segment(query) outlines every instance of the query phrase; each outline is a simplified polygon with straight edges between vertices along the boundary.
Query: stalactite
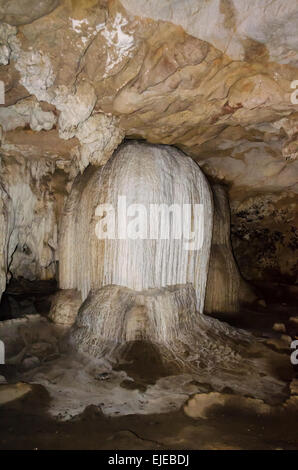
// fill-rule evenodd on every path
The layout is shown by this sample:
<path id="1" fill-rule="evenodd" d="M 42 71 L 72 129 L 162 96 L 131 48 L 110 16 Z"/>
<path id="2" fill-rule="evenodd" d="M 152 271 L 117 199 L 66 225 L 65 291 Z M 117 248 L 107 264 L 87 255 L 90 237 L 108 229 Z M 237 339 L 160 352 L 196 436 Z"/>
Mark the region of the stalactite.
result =
<path id="1" fill-rule="evenodd" d="M 0 233 L 0 288 L 0 301 L 2 295 L 5 290 L 6 286 L 8 266 L 8 245 L 9 235 L 11 231 L 12 221 L 11 213 L 9 209 L 11 209 L 11 201 L 8 195 L 5 191 L 2 185 L 0 183 L 0 224 L 1 228 Z"/>

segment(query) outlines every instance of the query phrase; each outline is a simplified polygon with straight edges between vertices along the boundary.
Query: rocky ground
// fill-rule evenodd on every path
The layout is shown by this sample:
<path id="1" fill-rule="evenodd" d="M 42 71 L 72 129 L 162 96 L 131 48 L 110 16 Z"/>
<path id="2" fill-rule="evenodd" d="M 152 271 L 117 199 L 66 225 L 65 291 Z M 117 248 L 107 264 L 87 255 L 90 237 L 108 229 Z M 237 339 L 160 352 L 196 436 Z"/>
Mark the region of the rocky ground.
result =
<path id="1" fill-rule="evenodd" d="M 278 449 L 298 449 L 297 428 L 297 414 L 285 413 L 281 416 L 275 415 L 264 416 L 234 407 L 221 407 L 213 412 L 211 417 L 207 419 L 193 419 L 186 416 L 182 410 L 166 414 L 134 415 L 110 418 L 104 417 L 98 407 L 89 406 L 81 415 L 70 421 L 64 422 L 56 421 L 48 415 L 47 410 L 49 399 L 48 395 L 42 387 L 36 386 L 31 394 L 0 409 L 0 449 L 107 449 L 111 450 L 130 449 L 151 449 L 155 450 L 168 449 L 206 449 L 210 450 L 221 449 Z"/>
<path id="2" fill-rule="evenodd" d="M 296 2 L 280 0 L 95 0 L 0 0 L 0 92 L 4 88 L 4 98 L 0 104 L 0 297 L 0 330 L 6 345 L 7 361 L 0 371 L 0 448 L 99 448 L 292 449 L 297 448 L 297 370 L 290 363 L 291 341 L 297 339 L 297 269 L 298 81 L 298 14 Z M 112 369 L 107 362 L 96 363 L 66 351 L 61 342 L 67 329 L 48 323 L 50 296 L 55 293 L 60 260 L 59 241 L 63 208 L 80 173 L 105 164 L 120 144 L 132 140 L 171 146 L 182 151 L 199 165 L 210 184 L 224 186 L 231 215 L 231 247 L 229 221 L 222 215 L 232 265 L 232 250 L 241 275 L 256 291 L 256 301 L 226 319 L 233 327 L 242 328 L 251 334 L 251 342 L 261 344 L 265 355 L 257 349 L 248 358 L 254 365 L 254 377 L 259 376 L 258 394 L 235 391 L 234 374 L 240 384 L 241 368 L 228 370 L 229 382 L 220 388 L 186 374 L 178 374 L 164 367 L 154 349 L 138 342 L 123 363 Z M 65 292 L 53 302 L 59 314 L 69 321 L 79 302 L 72 292 Z M 280 388 L 262 390 L 267 374 Z M 225 281 L 233 280 L 223 263 L 218 270 Z M 279 358 L 264 372 L 264 356 Z M 227 252 L 216 247 L 222 259 L 228 261 Z M 219 321 L 226 320 L 219 307 L 217 311 Z M 236 357 L 234 343 L 228 354 Z M 32 283 L 42 283 L 32 292 Z M 228 291 L 213 289 L 214 295 Z M 244 368 L 243 383 L 249 378 Z"/>
<path id="3" fill-rule="evenodd" d="M 6 323 L 6 332 L 11 331 L 11 339 L 7 364 L 0 366 L 1 383 L 0 388 L 0 449 L 297 449 L 298 386 L 297 371 L 294 366 L 278 371 L 279 378 L 285 382 L 286 396 L 275 404 L 234 392 L 228 384 L 218 393 L 207 383 L 199 383 L 184 375 L 175 375 L 164 367 L 153 349 L 140 344 L 129 352 L 122 365 L 109 369 L 107 364 L 74 357 L 70 360 L 59 344 L 59 338 L 64 337 L 65 328 L 50 324 L 46 319 L 36 316 L 2 322 L 2 334 Z M 290 358 L 289 335 L 294 339 L 297 334 L 297 318 L 294 305 L 269 304 L 257 306 L 239 321 L 239 315 L 233 323 L 251 331 L 253 335 L 263 339 L 269 348 Z M 21 354 L 11 354 L 21 350 Z"/>

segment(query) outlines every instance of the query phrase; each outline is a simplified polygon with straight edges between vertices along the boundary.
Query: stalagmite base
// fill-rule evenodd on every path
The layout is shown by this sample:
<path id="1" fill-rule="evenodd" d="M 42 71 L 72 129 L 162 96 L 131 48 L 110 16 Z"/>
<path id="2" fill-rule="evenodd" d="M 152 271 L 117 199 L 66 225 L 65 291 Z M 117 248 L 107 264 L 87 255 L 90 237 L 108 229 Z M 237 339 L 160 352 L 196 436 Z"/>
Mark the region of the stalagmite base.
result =
<path id="1" fill-rule="evenodd" d="M 186 373 L 191 375 L 199 382 L 209 383 L 216 391 L 223 391 L 227 386 L 235 392 L 266 400 L 271 403 L 276 403 L 284 397 L 285 391 L 284 383 L 275 377 L 270 364 L 285 364 L 284 358 L 263 346 L 250 334 L 231 327 L 227 324 L 206 316 L 197 312 L 195 307 L 196 299 L 194 288 L 189 284 L 139 292 L 120 286 L 108 286 L 92 291 L 80 308 L 76 322 L 70 331 L 70 343 L 79 351 L 95 358 L 108 360 L 114 369 L 125 362 L 130 348 L 137 342 L 143 344 L 143 354 L 146 354 L 146 343 L 152 344 L 169 375 Z"/>

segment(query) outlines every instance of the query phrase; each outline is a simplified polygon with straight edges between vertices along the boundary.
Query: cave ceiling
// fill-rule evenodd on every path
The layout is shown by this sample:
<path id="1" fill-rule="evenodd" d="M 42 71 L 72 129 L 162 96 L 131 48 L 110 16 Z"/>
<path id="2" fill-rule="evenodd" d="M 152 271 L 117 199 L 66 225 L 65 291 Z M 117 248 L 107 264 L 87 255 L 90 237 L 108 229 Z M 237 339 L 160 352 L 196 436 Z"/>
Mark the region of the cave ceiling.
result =
<path id="1" fill-rule="evenodd" d="M 83 170 L 89 163 L 104 164 L 124 137 L 143 139 L 151 143 L 159 143 L 177 146 L 196 160 L 210 178 L 228 185 L 232 199 L 241 200 L 256 194 L 277 193 L 290 198 L 297 192 L 298 163 L 297 159 L 298 139 L 297 108 L 293 83 L 298 77 L 297 1 L 285 2 L 280 0 L 259 2 L 239 0 L 181 1 L 136 0 L 108 1 L 47 0 L 24 2 L 0 0 L 0 17 L 3 22 L 0 26 L 0 79 L 5 83 L 5 105 L 0 106 L 0 123 L 2 127 L 2 154 L 11 155 L 20 154 L 38 158 L 48 157 L 74 172 Z"/>

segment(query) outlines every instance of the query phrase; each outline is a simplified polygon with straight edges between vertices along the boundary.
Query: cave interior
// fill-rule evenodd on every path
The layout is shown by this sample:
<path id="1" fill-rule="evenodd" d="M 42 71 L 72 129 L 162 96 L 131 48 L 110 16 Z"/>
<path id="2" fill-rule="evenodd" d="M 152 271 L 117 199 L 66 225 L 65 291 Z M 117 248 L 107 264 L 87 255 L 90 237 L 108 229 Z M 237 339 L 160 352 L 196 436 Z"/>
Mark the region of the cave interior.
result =
<path id="1" fill-rule="evenodd" d="M 0 449 L 206 449 L 298 449 L 297 423 L 298 415 L 298 202 L 298 1 L 192 0 L 0 0 Z"/>

